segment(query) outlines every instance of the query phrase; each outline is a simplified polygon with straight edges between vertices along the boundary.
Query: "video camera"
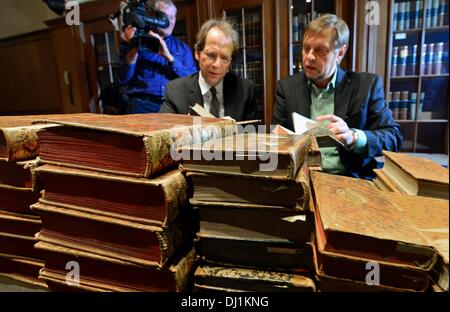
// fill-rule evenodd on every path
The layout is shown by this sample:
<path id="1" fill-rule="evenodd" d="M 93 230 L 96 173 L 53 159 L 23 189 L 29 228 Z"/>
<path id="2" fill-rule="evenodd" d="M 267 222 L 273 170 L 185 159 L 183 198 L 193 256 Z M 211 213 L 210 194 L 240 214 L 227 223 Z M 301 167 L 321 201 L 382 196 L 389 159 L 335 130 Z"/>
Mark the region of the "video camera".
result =
<path id="1" fill-rule="evenodd" d="M 134 48 L 135 47 L 141 50 L 147 50 L 157 53 L 159 50 L 160 44 L 158 39 L 148 34 L 149 30 L 156 28 L 168 28 L 170 23 L 167 15 L 163 12 L 158 11 L 154 12 L 154 16 L 150 16 L 147 12 L 147 0 L 129 0 L 127 5 L 123 10 L 123 24 L 125 27 L 129 25 L 137 28 L 135 35 L 129 45 Z"/>

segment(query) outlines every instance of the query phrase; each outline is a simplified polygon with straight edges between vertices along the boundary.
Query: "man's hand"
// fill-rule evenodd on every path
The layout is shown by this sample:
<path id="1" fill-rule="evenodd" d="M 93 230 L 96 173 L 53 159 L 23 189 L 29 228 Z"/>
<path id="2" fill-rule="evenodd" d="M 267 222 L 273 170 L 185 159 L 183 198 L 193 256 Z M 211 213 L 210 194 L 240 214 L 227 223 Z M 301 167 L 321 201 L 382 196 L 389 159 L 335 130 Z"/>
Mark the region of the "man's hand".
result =
<path id="1" fill-rule="evenodd" d="M 353 131 L 350 130 L 347 124 L 343 119 L 332 114 L 327 115 L 317 116 L 317 121 L 321 122 L 325 121 L 329 121 L 327 127 L 335 135 L 337 139 L 347 146 L 351 146 L 355 141 L 355 137 Z"/>
<path id="2" fill-rule="evenodd" d="M 174 57 L 173 57 L 168 48 L 165 41 L 164 40 L 160 35 L 150 30 L 148 34 L 156 38 L 160 41 L 160 49 L 159 54 L 166 58 L 168 62 L 173 62 Z"/>
<path id="3" fill-rule="evenodd" d="M 136 27 L 132 27 L 131 25 L 128 25 L 122 33 L 121 36 L 122 40 L 129 43 L 132 39 L 137 31 Z M 131 65 L 136 63 L 137 62 L 138 54 L 138 48 L 134 48 L 130 50 L 126 56 L 126 61 L 128 65 Z"/>

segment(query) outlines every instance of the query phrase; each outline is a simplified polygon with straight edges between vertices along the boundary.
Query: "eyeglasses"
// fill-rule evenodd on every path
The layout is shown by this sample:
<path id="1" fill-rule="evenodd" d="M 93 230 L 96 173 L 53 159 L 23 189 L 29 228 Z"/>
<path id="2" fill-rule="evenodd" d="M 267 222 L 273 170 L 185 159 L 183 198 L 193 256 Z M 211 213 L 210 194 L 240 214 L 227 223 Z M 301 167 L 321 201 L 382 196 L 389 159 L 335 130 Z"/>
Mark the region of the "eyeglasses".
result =
<path id="1" fill-rule="evenodd" d="M 230 64 L 232 59 L 227 57 L 221 56 L 214 52 L 206 52 L 202 51 L 206 56 L 209 62 L 214 63 L 217 59 L 219 56 L 220 60 L 220 64 L 223 65 L 228 65 Z"/>

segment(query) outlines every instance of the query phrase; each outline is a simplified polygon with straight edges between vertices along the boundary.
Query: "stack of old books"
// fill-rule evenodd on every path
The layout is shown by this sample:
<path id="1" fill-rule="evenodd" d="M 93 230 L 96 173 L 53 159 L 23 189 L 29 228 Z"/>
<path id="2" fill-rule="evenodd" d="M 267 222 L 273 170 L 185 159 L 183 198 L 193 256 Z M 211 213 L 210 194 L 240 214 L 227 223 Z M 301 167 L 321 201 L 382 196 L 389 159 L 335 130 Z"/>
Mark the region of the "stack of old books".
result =
<path id="1" fill-rule="evenodd" d="M 46 282 L 51 290 L 134 291 L 182 291 L 187 286 L 195 255 L 192 246 L 193 232 L 190 211 L 187 206 L 188 188 L 185 178 L 177 168 L 176 150 L 182 144 L 199 142 L 232 134 L 235 127 L 234 122 L 215 119 L 204 119 L 168 114 L 145 114 L 122 116 L 92 115 L 84 117 L 62 116 L 39 120 L 37 124 L 51 123 L 58 125 L 39 132 L 40 151 L 39 162 L 44 164 L 36 170 L 44 185 L 43 196 L 31 208 L 41 216 L 42 228 L 36 237 L 39 241 L 35 247 L 43 253 L 45 266 L 40 273 L 40 278 Z"/>
<path id="2" fill-rule="evenodd" d="M 21 283 L 25 286 L 31 286 L 46 287 L 45 283 L 38 280 L 39 271 L 43 266 L 43 261 L 40 255 L 33 247 L 36 242 L 34 235 L 40 230 L 41 224 L 39 216 L 30 209 L 30 205 L 38 200 L 40 187 L 34 171 L 37 166 L 36 157 L 39 151 L 37 132 L 52 125 L 44 125 L 34 126 L 30 123 L 35 119 L 43 116 L 2 116 L 0 120 L 0 252 L 0 274 L 5 278 L 12 279 Z"/>
<path id="3" fill-rule="evenodd" d="M 447 200 L 380 191 L 371 182 L 352 178 L 335 176 L 319 172 L 312 172 L 311 175 L 316 227 L 315 244 L 315 266 L 319 289 L 325 291 L 426 291 L 434 284 L 443 290 L 448 290 L 448 252 L 449 244 L 448 237 L 449 217 Z"/>
<path id="4" fill-rule="evenodd" d="M 314 282 L 306 275 L 313 267 L 311 242 L 311 236 L 314 227 L 313 216 L 308 210 L 309 194 L 309 172 L 305 159 L 311 143 L 311 136 L 272 135 L 268 134 L 245 133 L 201 144 L 185 146 L 180 149 L 183 160 L 182 167 L 193 186 L 194 192 L 191 202 L 199 213 L 200 229 L 197 235 L 198 243 L 197 247 L 201 263 L 195 273 L 195 289 L 200 290 L 227 291 L 315 291 Z"/>

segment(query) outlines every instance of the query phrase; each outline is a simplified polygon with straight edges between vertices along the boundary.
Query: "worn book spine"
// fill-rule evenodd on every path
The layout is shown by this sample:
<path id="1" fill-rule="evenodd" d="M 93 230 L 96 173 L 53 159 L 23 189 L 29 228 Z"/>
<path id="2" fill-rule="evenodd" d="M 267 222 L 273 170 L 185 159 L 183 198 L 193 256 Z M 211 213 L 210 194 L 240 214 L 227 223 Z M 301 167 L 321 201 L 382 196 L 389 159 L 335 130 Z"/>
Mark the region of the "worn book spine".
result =
<path id="1" fill-rule="evenodd" d="M 38 166 L 37 160 L 21 161 L 13 163 L 8 162 L 6 159 L 0 159 L 0 184 L 23 188 L 29 188 L 35 191 L 40 191 L 40 185 L 38 182 L 38 178 L 35 173 L 35 170 Z"/>
<path id="2" fill-rule="evenodd" d="M 12 162 L 31 159 L 37 157 L 39 153 L 39 146 L 37 133 L 41 130 L 56 125 L 49 124 L 44 125 L 33 125 L 20 127 L 2 128 L 0 134 L 0 144 L 5 146 L 0 146 L 0 158 L 7 159 L 8 162 Z"/>
<path id="3" fill-rule="evenodd" d="M 178 161 L 173 159 L 171 152 L 173 152 L 183 145 L 190 145 L 204 142 L 229 136 L 234 134 L 236 130 L 236 123 L 232 120 L 223 120 L 221 122 L 199 126 L 185 127 L 181 127 L 177 130 L 166 131 L 166 130 L 157 132 L 144 137 L 144 144 L 146 148 L 147 162 L 147 167 L 144 176 L 149 177 L 153 176 L 157 173 L 171 166 L 175 165 Z"/>

